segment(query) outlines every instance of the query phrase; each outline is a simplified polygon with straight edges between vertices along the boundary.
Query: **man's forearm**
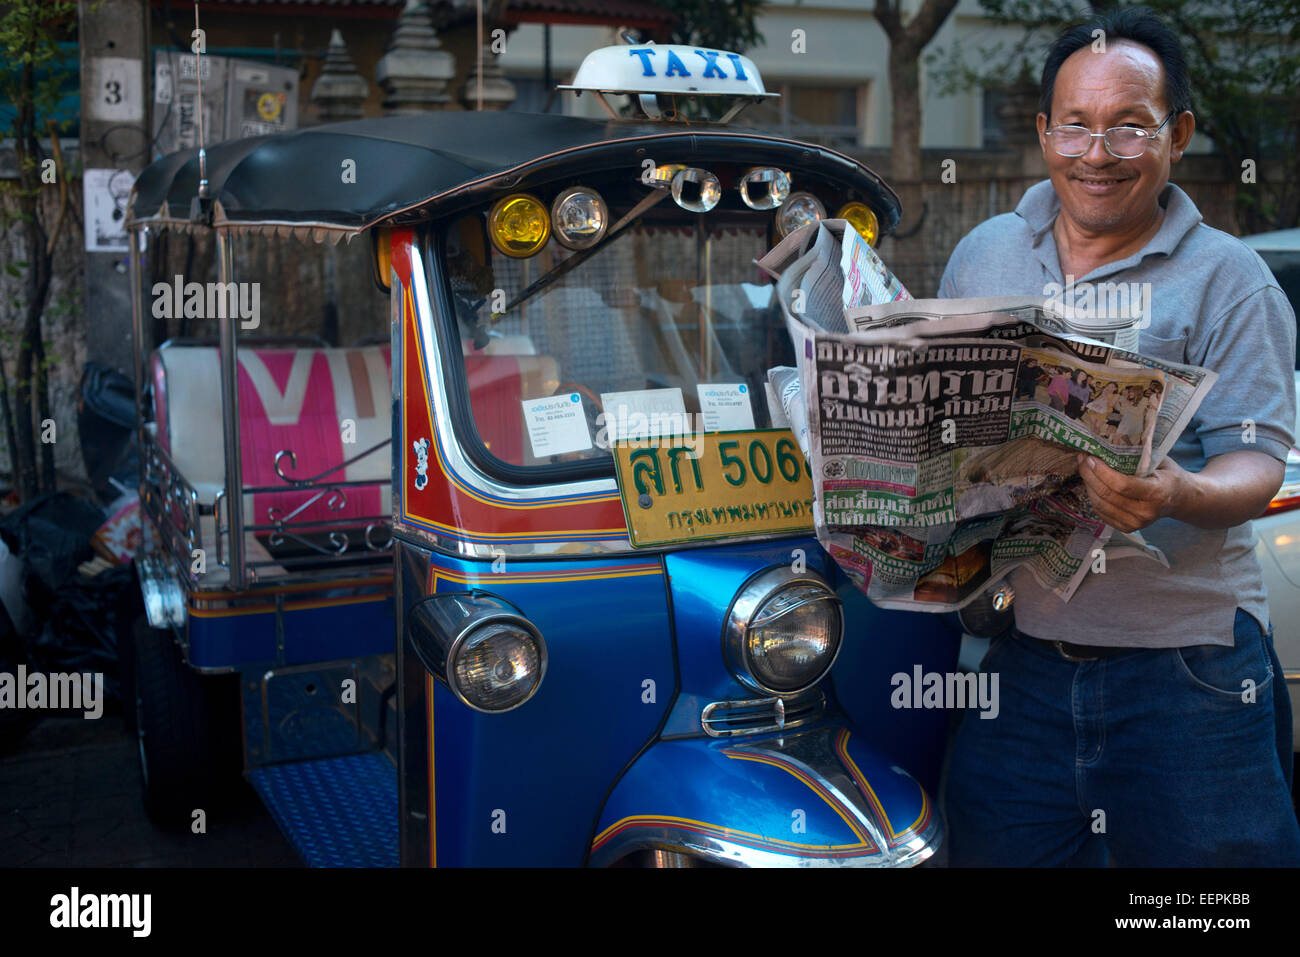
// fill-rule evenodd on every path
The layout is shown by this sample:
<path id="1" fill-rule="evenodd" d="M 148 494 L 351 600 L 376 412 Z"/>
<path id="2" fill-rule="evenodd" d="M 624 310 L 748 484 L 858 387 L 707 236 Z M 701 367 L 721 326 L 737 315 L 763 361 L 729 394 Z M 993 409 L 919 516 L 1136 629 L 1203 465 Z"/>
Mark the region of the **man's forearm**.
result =
<path id="1" fill-rule="evenodd" d="M 1243 450 L 1213 457 L 1200 472 L 1182 472 L 1180 490 L 1169 517 L 1206 529 L 1226 529 L 1257 518 L 1280 487 L 1284 472 L 1284 464 L 1263 452 Z"/>

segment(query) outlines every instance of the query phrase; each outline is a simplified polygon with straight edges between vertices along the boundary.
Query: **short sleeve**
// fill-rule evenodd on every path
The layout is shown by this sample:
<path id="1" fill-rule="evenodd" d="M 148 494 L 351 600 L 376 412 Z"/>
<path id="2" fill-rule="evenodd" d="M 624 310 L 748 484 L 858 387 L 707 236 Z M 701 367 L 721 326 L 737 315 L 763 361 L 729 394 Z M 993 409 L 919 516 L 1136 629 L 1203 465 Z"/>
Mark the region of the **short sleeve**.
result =
<path id="1" fill-rule="evenodd" d="M 969 255 L 970 248 L 967 241 L 970 235 L 968 232 L 957 244 L 949 258 L 940 280 L 937 298 L 960 298 L 962 294 L 958 286 L 957 277 Z"/>
<path id="2" fill-rule="evenodd" d="M 941 278 L 939 285 L 937 296 L 939 298 L 959 298 L 954 277 L 954 268 L 955 252 L 954 256 L 949 259 Z"/>
<path id="3" fill-rule="evenodd" d="M 1188 341 L 1188 360 L 1217 372 L 1219 377 L 1194 416 L 1191 425 L 1200 440 L 1205 458 L 1236 451 L 1261 451 L 1284 462 L 1293 443 L 1296 420 L 1295 385 L 1296 317 L 1286 297 L 1277 286 L 1266 286 L 1238 301 L 1207 327 L 1203 334 L 1194 329 Z"/>

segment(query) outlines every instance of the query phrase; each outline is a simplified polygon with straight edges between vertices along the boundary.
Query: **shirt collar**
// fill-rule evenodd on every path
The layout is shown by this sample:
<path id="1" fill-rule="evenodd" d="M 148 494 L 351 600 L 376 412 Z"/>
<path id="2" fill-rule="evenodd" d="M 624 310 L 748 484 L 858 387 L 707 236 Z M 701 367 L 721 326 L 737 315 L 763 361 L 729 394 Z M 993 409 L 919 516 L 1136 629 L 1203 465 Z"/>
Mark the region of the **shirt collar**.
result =
<path id="1" fill-rule="evenodd" d="M 1154 254 L 1172 254 L 1182 240 L 1203 218 L 1195 204 L 1186 193 L 1170 182 L 1161 192 L 1158 201 L 1165 209 L 1165 216 L 1158 231 L 1138 253 L 1122 261 L 1107 264 L 1096 271 L 1112 271 L 1134 265 L 1146 256 Z M 1060 201 L 1050 180 L 1045 180 L 1034 185 L 1027 190 L 1015 210 L 1031 229 L 1035 247 L 1046 239 L 1050 242 L 1052 258 L 1056 255 L 1052 226 L 1060 210 Z"/>

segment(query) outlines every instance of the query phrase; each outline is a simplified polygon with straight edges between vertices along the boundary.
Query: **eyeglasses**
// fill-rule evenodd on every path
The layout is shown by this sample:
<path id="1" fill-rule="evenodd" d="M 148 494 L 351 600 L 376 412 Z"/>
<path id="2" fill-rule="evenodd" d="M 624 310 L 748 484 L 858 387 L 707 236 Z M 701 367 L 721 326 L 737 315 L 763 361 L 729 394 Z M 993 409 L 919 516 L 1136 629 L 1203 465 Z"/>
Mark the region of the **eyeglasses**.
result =
<path id="1" fill-rule="evenodd" d="M 1143 155 L 1151 139 L 1157 136 L 1177 111 L 1172 111 L 1153 132 L 1137 127 L 1113 127 L 1101 133 L 1093 133 L 1088 128 L 1077 125 L 1065 125 L 1046 131 L 1056 152 L 1063 157 L 1075 158 L 1085 155 L 1091 148 L 1093 138 L 1102 137 L 1107 152 L 1116 158 L 1133 159 Z"/>

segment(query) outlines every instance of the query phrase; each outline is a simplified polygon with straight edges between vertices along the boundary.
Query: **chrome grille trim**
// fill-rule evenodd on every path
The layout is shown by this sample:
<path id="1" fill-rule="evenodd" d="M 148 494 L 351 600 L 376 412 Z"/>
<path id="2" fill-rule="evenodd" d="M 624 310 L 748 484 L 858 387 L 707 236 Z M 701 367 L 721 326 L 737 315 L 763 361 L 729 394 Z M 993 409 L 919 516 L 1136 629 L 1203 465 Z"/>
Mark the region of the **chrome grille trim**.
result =
<path id="1" fill-rule="evenodd" d="M 755 699 L 718 701 L 706 705 L 701 712 L 701 727 L 708 736 L 717 737 L 780 731 L 805 725 L 819 718 L 825 710 L 825 696 L 820 690 L 790 698 L 772 697 Z"/>

